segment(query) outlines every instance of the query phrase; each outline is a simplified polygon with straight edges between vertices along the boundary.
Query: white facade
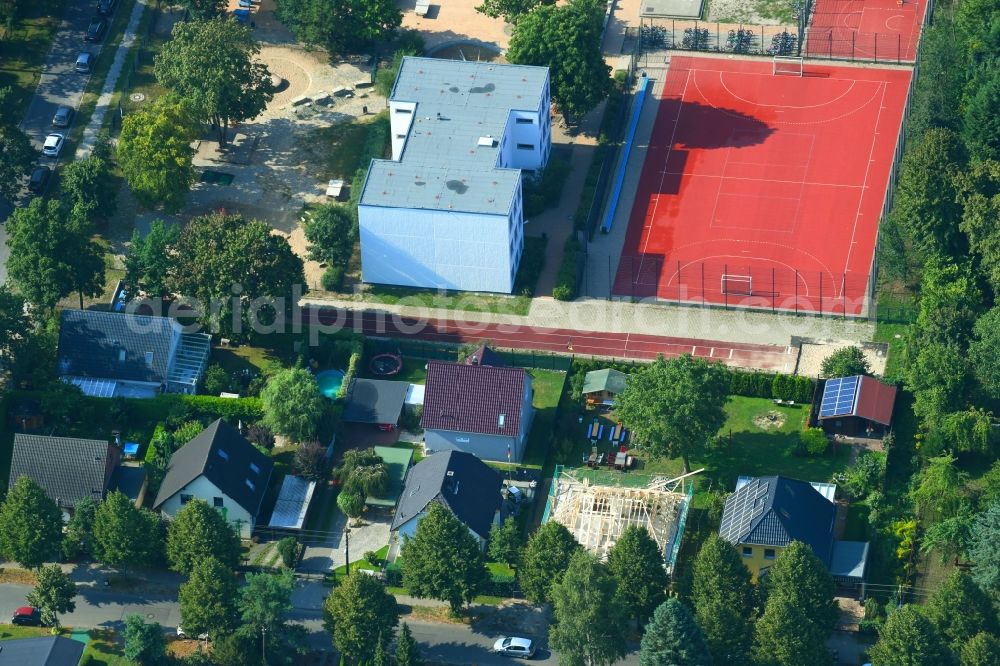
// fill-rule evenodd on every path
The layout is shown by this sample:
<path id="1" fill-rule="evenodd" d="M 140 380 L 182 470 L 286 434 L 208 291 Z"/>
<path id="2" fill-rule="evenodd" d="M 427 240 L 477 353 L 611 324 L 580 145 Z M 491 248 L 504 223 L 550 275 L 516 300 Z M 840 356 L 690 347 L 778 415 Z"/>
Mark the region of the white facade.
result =
<path id="1" fill-rule="evenodd" d="M 163 515 L 169 519 L 173 518 L 185 503 L 191 499 L 200 499 L 220 510 L 237 531 L 242 539 L 250 539 L 254 527 L 255 517 L 250 515 L 242 506 L 227 496 L 214 484 L 202 474 L 164 502 L 160 508 Z"/>

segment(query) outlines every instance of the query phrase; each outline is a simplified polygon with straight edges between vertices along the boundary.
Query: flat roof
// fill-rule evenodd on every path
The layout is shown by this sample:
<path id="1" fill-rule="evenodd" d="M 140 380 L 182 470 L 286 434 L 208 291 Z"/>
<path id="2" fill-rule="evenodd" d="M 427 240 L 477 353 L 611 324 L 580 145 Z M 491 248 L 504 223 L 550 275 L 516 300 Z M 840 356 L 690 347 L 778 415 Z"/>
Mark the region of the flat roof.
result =
<path id="1" fill-rule="evenodd" d="M 520 169 L 497 168 L 501 140 L 511 110 L 537 112 L 548 80 L 548 69 L 544 67 L 412 57 L 406 57 L 401 64 L 390 101 L 416 103 L 416 108 L 400 161 L 372 160 L 360 205 L 438 210 L 505 215 L 509 213 L 520 177 Z M 480 141 L 492 137 L 492 142 Z"/>
<path id="2" fill-rule="evenodd" d="M 374 450 L 375 454 L 382 458 L 388 470 L 389 482 L 385 496 L 379 498 L 373 497 L 368 497 L 365 502 L 372 505 L 394 507 L 401 495 L 405 479 L 413 454 L 413 450 L 406 447 L 389 447 L 375 446 Z"/>
<path id="3" fill-rule="evenodd" d="M 310 481 L 298 476 L 286 475 L 283 480 L 268 527 L 295 529 L 302 529 L 306 516 L 316 485 L 316 481 Z"/>
<path id="4" fill-rule="evenodd" d="M 396 424 L 403 409 L 409 383 L 397 381 L 354 378 L 351 383 L 346 394 L 346 400 L 342 416 L 343 422 L 375 424 Z"/>
<path id="5" fill-rule="evenodd" d="M 866 569 L 869 546 L 869 542 L 835 540 L 829 569 L 832 576 L 860 580 L 864 578 Z"/>

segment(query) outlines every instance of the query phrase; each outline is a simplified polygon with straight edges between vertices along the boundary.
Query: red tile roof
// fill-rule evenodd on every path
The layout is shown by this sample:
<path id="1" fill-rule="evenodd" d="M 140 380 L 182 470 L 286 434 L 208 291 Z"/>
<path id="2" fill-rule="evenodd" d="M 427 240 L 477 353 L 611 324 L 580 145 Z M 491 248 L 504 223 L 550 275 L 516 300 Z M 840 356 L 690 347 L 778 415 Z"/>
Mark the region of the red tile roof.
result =
<path id="1" fill-rule="evenodd" d="M 885 384 L 873 378 L 865 376 L 861 378 L 861 383 L 855 411 L 856 416 L 888 426 L 891 422 L 892 413 L 897 390 L 895 386 Z"/>
<path id="2" fill-rule="evenodd" d="M 461 364 L 432 361 L 428 363 L 421 425 L 422 429 L 437 429 L 480 434 L 518 436 L 520 429 L 522 398 L 527 375 L 525 370 L 516 368 Z"/>

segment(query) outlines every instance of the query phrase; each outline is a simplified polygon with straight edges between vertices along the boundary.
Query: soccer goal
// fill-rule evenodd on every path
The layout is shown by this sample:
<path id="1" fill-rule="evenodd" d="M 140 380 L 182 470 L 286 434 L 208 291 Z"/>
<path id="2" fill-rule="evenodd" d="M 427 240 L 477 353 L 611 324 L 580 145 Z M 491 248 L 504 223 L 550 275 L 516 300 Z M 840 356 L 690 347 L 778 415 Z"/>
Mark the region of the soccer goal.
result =
<path id="1" fill-rule="evenodd" d="M 752 276 L 746 275 L 723 274 L 721 278 L 721 294 L 727 294 L 749 296 L 753 295 L 752 282 Z"/>
<path id="2" fill-rule="evenodd" d="M 784 75 L 803 76 L 804 57 L 787 56 L 773 56 L 773 75 Z"/>

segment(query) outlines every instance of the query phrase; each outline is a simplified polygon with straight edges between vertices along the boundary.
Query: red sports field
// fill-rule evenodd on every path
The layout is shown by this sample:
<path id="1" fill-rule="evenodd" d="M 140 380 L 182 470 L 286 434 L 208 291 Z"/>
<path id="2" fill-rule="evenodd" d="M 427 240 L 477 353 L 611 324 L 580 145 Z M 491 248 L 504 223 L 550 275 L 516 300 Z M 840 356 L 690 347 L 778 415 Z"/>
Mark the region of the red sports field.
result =
<path id="1" fill-rule="evenodd" d="M 613 289 L 619 295 L 789 310 L 862 314 L 878 226 L 910 76 L 910 71 L 819 66 L 807 61 L 805 76 L 773 75 L 771 62 L 673 56 L 631 215 Z"/>
<path id="2" fill-rule="evenodd" d="M 810 55 L 885 61 L 915 61 L 918 43 L 928 0 L 816 0 L 803 55 Z"/>

